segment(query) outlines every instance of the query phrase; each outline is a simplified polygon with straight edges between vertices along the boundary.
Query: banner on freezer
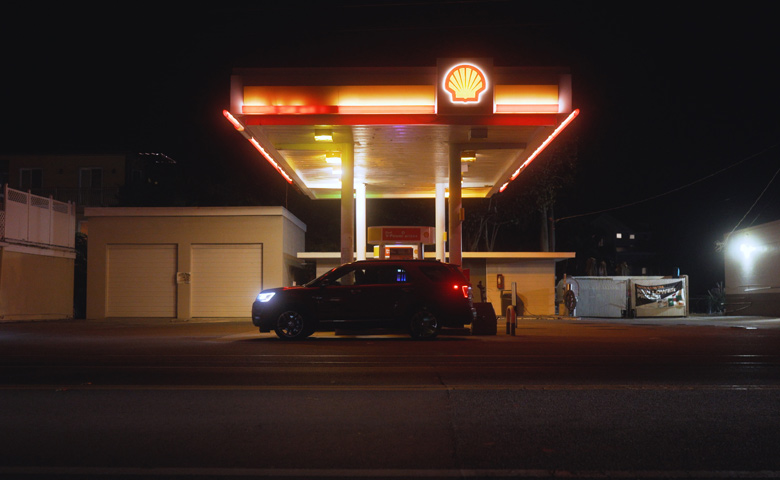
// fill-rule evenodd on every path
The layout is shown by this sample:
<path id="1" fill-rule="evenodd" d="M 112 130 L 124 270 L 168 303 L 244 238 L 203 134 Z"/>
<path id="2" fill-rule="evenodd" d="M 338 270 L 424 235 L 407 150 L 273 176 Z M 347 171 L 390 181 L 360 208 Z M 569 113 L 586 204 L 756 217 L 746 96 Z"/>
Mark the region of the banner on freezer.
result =
<path id="1" fill-rule="evenodd" d="M 675 307 L 685 305 L 684 290 L 684 282 L 682 281 L 661 285 L 646 285 L 634 284 L 635 290 L 635 304 L 637 307 L 655 304 L 660 307 Z"/>

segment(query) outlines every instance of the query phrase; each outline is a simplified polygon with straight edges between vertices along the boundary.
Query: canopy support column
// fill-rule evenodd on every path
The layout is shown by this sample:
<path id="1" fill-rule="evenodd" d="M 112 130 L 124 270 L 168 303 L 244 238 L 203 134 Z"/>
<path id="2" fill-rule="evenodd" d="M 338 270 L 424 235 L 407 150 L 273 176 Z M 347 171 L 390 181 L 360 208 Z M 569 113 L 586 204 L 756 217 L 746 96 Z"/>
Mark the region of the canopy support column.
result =
<path id="1" fill-rule="evenodd" d="M 354 243 L 355 217 L 354 208 L 355 208 L 354 193 L 354 162 L 352 149 L 342 149 L 341 166 L 342 171 L 341 186 L 341 227 L 340 258 L 342 264 L 352 262 L 355 254 Z"/>
<path id="2" fill-rule="evenodd" d="M 462 195 L 461 186 L 462 176 L 460 154 L 460 150 L 451 145 L 449 155 L 449 224 L 448 236 L 449 250 L 449 263 L 460 266 L 462 266 Z"/>
<path id="3" fill-rule="evenodd" d="M 435 186 L 435 231 L 436 237 L 435 241 L 436 255 L 436 259 L 441 262 L 446 262 L 445 244 L 446 230 L 445 190 L 446 188 L 446 183 L 437 183 Z"/>
<path id="4" fill-rule="evenodd" d="M 358 183 L 355 185 L 356 209 L 356 252 L 357 260 L 366 260 L 366 237 L 367 233 L 366 218 L 366 185 L 363 183 Z"/>

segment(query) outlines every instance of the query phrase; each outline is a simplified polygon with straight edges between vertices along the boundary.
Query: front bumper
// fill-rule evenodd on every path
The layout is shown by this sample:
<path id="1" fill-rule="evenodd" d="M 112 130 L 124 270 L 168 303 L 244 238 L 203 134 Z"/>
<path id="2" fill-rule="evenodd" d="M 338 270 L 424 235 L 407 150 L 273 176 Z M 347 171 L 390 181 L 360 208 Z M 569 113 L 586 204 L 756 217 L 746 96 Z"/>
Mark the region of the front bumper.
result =
<path id="1" fill-rule="evenodd" d="M 256 300 L 252 306 L 252 314 L 251 316 L 253 325 L 259 328 L 260 332 L 270 332 L 273 327 L 273 320 L 270 318 L 268 310 L 265 304 Z"/>

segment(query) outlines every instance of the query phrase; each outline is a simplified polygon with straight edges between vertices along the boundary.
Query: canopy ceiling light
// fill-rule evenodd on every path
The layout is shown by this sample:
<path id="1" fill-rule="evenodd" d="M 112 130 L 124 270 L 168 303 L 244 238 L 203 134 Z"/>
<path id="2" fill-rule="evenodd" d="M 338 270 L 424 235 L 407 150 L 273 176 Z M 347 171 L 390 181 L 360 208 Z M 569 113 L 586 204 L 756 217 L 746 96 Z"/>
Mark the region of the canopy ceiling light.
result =
<path id="1" fill-rule="evenodd" d="M 341 156 L 340 152 L 328 152 L 325 156 L 326 163 L 331 164 L 341 164 Z"/>
<path id="2" fill-rule="evenodd" d="M 332 130 L 328 129 L 315 129 L 315 140 L 323 142 L 333 142 L 333 137 Z"/>
<path id="3" fill-rule="evenodd" d="M 475 162 L 476 160 L 476 151 L 474 150 L 464 150 L 462 151 L 461 152 L 461 162 Z"/>

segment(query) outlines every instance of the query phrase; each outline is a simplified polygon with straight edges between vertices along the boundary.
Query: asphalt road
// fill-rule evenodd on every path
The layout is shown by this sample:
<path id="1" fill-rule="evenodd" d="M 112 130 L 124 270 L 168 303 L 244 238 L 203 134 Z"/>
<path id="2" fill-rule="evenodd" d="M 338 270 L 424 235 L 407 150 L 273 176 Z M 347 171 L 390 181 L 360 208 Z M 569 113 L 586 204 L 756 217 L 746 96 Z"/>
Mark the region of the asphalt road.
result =
<path id="1" fill-rule="evenodd" d="M 0 478 L 746 478 L 780 478 L 780 319 L 719 318 L 674 320 L 521 319 L 515 336 L 505 335 L 502 324 L 496 336 L 444 336 L 429 342 L 414 341 L 403 335 L 335 337 L 332 333 L 319 333 L 305 342 L 288 343 L 258 332 L 248 323 L 49 322 L 0 324 Z"/>

